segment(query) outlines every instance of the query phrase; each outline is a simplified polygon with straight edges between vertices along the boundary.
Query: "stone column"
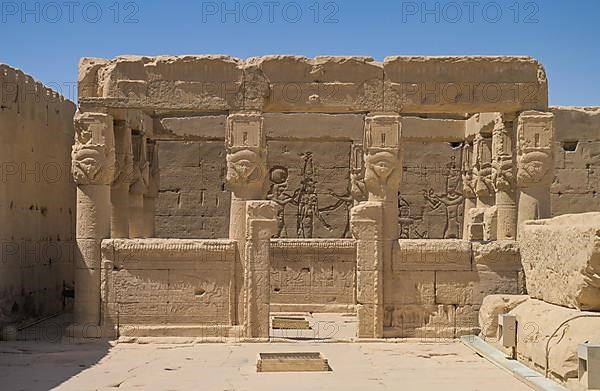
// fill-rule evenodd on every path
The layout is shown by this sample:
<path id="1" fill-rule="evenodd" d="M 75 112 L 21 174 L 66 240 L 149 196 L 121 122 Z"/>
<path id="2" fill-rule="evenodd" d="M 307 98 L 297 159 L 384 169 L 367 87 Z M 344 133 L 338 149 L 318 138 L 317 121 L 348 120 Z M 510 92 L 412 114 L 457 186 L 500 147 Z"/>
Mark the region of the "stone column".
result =
<path id="1" fill-rule="evenodd" d="M 516 195 L 513 157 L 514 123 L 503 116 L 499 116 L 495 123 L 493 133 L 493 179 L 496 192 L 497 224 L 497 240 L 515 240 L 517 231 L 517 220 Z"/>
<path id="2" fill-rule="evenodd" d="M 475 190 L 475 180 L 473 174 L 473 168 L 474 164 L 473 157 L 473 145 L 472 141 L 465 141 L 463 146 L 462 161 L 462 177 L 464 202 L 463 223 L 463 231 L 462 238 L 466 240 L 470 240 L 470 211 L 476 207 L 477 200 Z"/>
<path id="3" fill-rule="evenodd" d="M 147 193 L 149 185 L 149 164 L 146 157 L 146 138 L 142 133 L 137 133 L 132 136 L 133 164 L 132 182 L 129 189 L 129 209 L 130 213 L 129 224 L 129 237 L 134 238 L 141 238 L 145 237 L 144 226 L 145 222 L 144 215 L 144 195 Z"/>
<path id="4" fill-rule="evenodd" d="M 245 313 L 245 328 L 247 336 L 253 338 L 269 338 L 270 322 L 269 316 L 270 312 L 270 240 L 277 232 L 277 204 L 271 201 L 246 201 L 246 213 L 245 272 L 246 290 Z"/>
<path id="5" fill-rule="evenodd" d="M 130 128 L 127 125 L 126 121 L 115 121 L 114 133 L 115 135 L 116 171 L 116 175 L 111 188 L 111 201 L 112 205 L 111 216 L 111 238 L 129 238 L 129 189 L 133 174 L 133 163 L 132 136 Z"/>
<path id="6" fill-rule="evenodd" d="M 153 141 L 147 139 L 147 157 L 149 165 L 149 179 L 147 192 L 144 194 L 143 229 L 143 235 L 147 238 L 151 238 L 155 236 L 155 208 L 156 200 L 158 197 L 160 177 L 159 176 L 158 145 Z"/>
<path id="7" fill-rule="evenodd" d="M 475 198 L 470 200 L 467 198 L 465 209 L 465 239 L 470 240 L 496 240 L 496 222 L 495 191 L 492 179 L 492 137 L 488 134 L 477 133 L 473 141 L 471 168 L 470 177 L 464 178 L 469 180 L 464 187 L 468 195 L 471 188 Z M 467 209 L 467 204 L 472 207 Z"/>
<path id="8" fill-rule="evenodd" d="M 226 179 L 227 187 L 232 193 L 230 212 L 229 239 L 236 240 L 239 258 L 236 264 L 235 276 L 236 274 L 235 289 L 238 309 L 236 323 L 240 323 L 246 318 L 245 291 L 247 280 L 244 275 L 247 268 L 245 255 L 247 234 L 246 233 L 246 201 L 255 200 L 263 200 L 266 196 L 267 184 L 266 141 L 263 129 L 263 119 L 261 114 L 255 113 L 237 113 L 229 115 L 227 122 L 226 144 L 227 156 L 227 175 Z"/>
<path id="9" fill-rule="evenodd" d="M 528 111 L 521 113 L 518 119 L 517 138 L 517 186 L 519 191 L 518 214 L 518 224 L 519 228 L 524 221 L 551 217 L 550 188 L 554 176 L 553 147 L 554 136 L 553 123 L 553 113 Z"/>
<path id="10" fill-rule="evenodd" d="M 399 236 L 398 227 L 398 192 L 402 175 L 402 155 L 400 146 L 401 132 L 400 116 L 394 114 L 369 115 L 365 120 L 364 147 L 364 158 L 365 170 L 364 181 L 369 200 L 353 208 L 351 214 L 352 229 L 354 236 L 358 239 L 357 248 L 357 276 L 358 336 L 366 338 L 376 338 L 383 337 L 383 314 L 385 302 L 391 302 L 392 264 L 392 249 Z"/>
<path id="11" fill-rule="evenodd" d="M 75 117 L 75 141 L 72 151 L 72 174 L 77 187 L 77 201 L 76 234 L 77 248 L 75 262 L 75 278 L 74 325 L 70 328 L 73 335 L 94 337 L 98 336 L 98 327 L 100 323 L 100 305 L 101 241 L 110 237 L 110 184 L 115 174 L 115 158 L 113 120 L 111 116 L 99 113 L 78 113 Z"/>

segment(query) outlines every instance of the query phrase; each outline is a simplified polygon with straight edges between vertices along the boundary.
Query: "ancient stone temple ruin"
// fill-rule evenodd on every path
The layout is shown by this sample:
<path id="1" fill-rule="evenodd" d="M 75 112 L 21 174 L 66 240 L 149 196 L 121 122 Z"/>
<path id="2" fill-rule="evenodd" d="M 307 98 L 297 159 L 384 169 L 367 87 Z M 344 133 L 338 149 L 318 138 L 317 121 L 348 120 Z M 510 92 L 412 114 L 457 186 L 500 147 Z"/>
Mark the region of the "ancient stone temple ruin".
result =
<path id="1" fill-rule="evenodd" d="M 546 71 L 535 59 L 521 57 L 389 57 L 382 63 L 366 57 L 328 57 L 268 56 L 242 60 L 224 56 L 164 56 L 81 60 L 79 80 L 79 110 L 76 115 L 72 170 L 77 186 L 77 239 L 75 321 L 74 329 L 95 325 L 118 335 L 239 335 L 250 338 L 268 337 L 270 311 L 357 312 L 359 338 L 372 338 L 428 335 L 452 338 L 478 330 L 478 310 L 486 294 L 525 294 L 525 283 L 519 248 L 520 224 L 528 220 L 551 217 L 556 211 L 550 195 L 557 158 L 553 111 L 548 108 Z"/>
<path id="2" fill-rule="evenodd" d="M 596 107 L 548 107 L 548 83 L 543 65 L 528 57 L 388 57 L 382 63 L 367 57 L 334 57 L 266 56 L 242 60 L 226 56 L 118 57 L 112 60 L 85 58 L 80 63 L 78 108 L 16 69 L 0 66 L 0 125 L 13 131 L 3 131 L 2 156 L 24 160 L 24 178 L 40 160 L 69 166 L 66 181 L 9 183 L 0 200 L 5 222 L 0 280 L 0 325 L 5 339 L 5 325 L 74 308 L 68 337 L 115 338 L 128 342 L 148 337 L 183 337 L 208 341 L 275 341 L 275 329 L 307 327 L 309 321 L 288 314 L 320 314 L 352 318 L 351 336 L 343 341 L 471 338 L 465 342 L 484 354 L 490 344 L 539 372 L 510 369 L 531 380 L 551 378 L 572 388 L 600 386 L 600 378 L 592 368 L 600 343 L 600 109 Z M 293 361 L 312 357 L 314 368 L 330 368 L 321 352 L 286 353 Z M 279 365 L 281 357 L 264 351 L 257 365 L 262 371 Z M 20 173 L 5 163 L 2 167 L 3 182 Z M 62 250 L 58 257 L 40 248 L 51 245 Z M 63 251 L 70 242 L 74 252 Z"/>

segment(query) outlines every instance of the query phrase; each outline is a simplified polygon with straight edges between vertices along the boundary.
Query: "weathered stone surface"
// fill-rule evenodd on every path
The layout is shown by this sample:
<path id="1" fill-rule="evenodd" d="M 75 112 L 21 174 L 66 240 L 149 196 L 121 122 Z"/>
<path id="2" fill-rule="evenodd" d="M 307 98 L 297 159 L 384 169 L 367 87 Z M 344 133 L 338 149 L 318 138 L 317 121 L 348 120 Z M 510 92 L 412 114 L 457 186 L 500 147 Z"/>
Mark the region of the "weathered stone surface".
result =
<path id="1" fill-rule="evenodd" d="M 0 262 L 0 330 L 8 323 L 18 323 L 56 313 L 63 310 L 63 281 L 72 287 L 74 269 L 76 188 L 70 170 L 70 153 L 74 138 L 73 118 L 75 111 L 75 105 L 57 93 L 19 70 L 0 63 L 0 188 L 0 212 L 2 219 L 0 226 L 1 257 Z"/>
<path id="2" fill-rule="evenodd" d="M 225 136 L 226 124 L 227 116 L 223 115 L 208 115 L 204 116 L 180 117 L 169 117 L 160 119 L 161 131 L 156 135 L 161 138 L 173 138 L 189 140 L 198 139 L 212 139 L 223 140 Z"/>
<path id="3" fill-rule="evenodd" d="M 471 242 L 459 240 L 398 240 L 399 246 L 394 247 L 393 270 L 398 271 L 452 270 L 461 271 L 470 271 L 472 267 L 471 264 Z"/>
<path id="4" fill-rule="evenodd" d="M 519 247 L 519 243 L 516 241 L 501 240 L 503 241 L 483 242 L 476 242 L 472 243 L 473 253 L 473 261 L 474 269 L 480 271 L 494 271 L 498 272 L 507 271 L 520 271 L 523 269 L 520 256 Z"/>
<path id="5" fill-rule="evenodd" d="M 228 110 L 241 105 L 243 76 L 242 62 L 232 57 L 217 55 L 203 55 L 201 56 L 162 56 L 154 57 L 132 56 L 122 56 L 109 61 L 101 67 L 96 67 L 90 70 L 87 61 L 83 61 L 80 72 L 84 74 L 84 79 L 93 79 L 92 73 L 97 72 L 98 96 L 113 107 L 143 107 L 157 109 L 184 109 L 214 111 Z"/>
<path id="6" fill-rule="evenodd" d="M 231 282 L 234 277 L 235 246 L 231 240 L 204 240 L 138 239 L 136 240 L 105 240 L 102 244 L 103 258 L 111 262 L 112 266 L 103 270 L 105 285 L 103 291 L 104 321 L 118 325 L 133 324 L 143 325 L 156 324 L 230 324 L 234 321 Z"/>
<path id="7" fill-rule="evenodd" d="M 364 120 L 365 116 L 362 114 L 334 114 L 312 113 L 264 113 L 264 126 L 267 137 L 273 139 L 311 140 L 309 139 L 330 140 L 340 139 L 344 140 L 362 142 L 364 127 Z"/>
<path id="8" fill-rule="evenodd" d="M 321 306 L 337 304 L 349 306 L 354 304 L 354 290 L 356 274 L 355 245 L 354 240 L 332 239 L 316 239 L 311 241 L 288 239 L 273 239 L 271 243 L 271 305 L 289 304 L 302 305 L 314 304 L 316 310 Z"/>
<path id="9" fill-rule="evenodd" d="M 539 300 L 531 299 L 516 306 L 510 313 L 517 317 L 517 354 L 520 360 L 538 369 L 544 369 L 548 367 L 550 375 L 563 382 L 570 378 L 577 378 L 577 348 L 579 344 L 600 339 L 600 317 L 598 313 L 592 312 L 583 312 L 551 304 Z M 549 360 L 546 365 L 546 356 Z"/>
<path id="10" fill-rule="evenodd" d="M 489 111 L 516 112 L 528 109 L 547 110 L 547 81 L 545 71 L 540 62 L 528 57 L 389 57 L 384 60 L 385 82 L 385 110 L 411 113 L 416 112 L 484 112 Z"/>
<path id="11" fill-rule="evenodd" d="M 499 315 L 508 313 L 520 304 L 529 299 L 529 296 L 525 295 L 497 294 L 485 296 L 480 308 L 478 320 L 481 331 L 481 336 L 485 339 L 489 339 L 494 340 L 497 335 L 498 321 L 498 317 Z"/>
<path id="12" fill-rule="evenodd" d="M 244 72 L 247 80 L 244 107 L 248 109 L 260 108 L 266 112 L 280 111 L 287 112 L 352 112 L 381 111 L 383 107 L 383 66 L 369 57 L 340 57 L 324 56 L 311 59 L 300 56 L 275 55 L 247 59 L 244 64 Z"/>
<path id="13" fill-rule="evenodd" d="M 526 222 L 522 227 L 523 233 L 519 240 L 522 260 L 526 277 L 528 294 L 534 298 L 558 305 L 585 310 L 600 310 L 600 280 L 598 276 L 598 271 L 600 259 L 600 213 L 587 213 L 576 215 L 565 215 L 551 219 Z"/>
<path id="14" fill-rule="evenodd" d="M 470 305 L 480 305 L 485 297 L 492 294 L 519 294 L 518 272 L 514 271 L 492 272 L 486 271 L 472 272 L 438 271 L 436 274 L 436 303 L 441 304 Z"/>

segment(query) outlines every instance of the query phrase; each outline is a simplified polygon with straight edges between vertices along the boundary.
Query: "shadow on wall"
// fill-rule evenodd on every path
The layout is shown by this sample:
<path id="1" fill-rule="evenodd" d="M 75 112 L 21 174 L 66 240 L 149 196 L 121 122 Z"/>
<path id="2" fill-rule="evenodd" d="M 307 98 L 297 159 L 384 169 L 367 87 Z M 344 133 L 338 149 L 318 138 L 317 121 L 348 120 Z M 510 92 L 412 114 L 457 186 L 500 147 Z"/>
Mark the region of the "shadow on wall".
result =
<path id="1" fill-rule="evenodd" d="M 62 315 L 17 332 L 17 341 L 6 341 L 0 342 L 0 379 L 2 379 L 2 389 L 11 390 L 45 391 L 57 387 L 82 372 L 98 363 L 103 357 L 107 355 L 111 347 L 106 339 L 92 340 L 88 339 L 83 343 L 63 338 L 67 327 L 72 321 L 72 317 L 68 315 Z"/>

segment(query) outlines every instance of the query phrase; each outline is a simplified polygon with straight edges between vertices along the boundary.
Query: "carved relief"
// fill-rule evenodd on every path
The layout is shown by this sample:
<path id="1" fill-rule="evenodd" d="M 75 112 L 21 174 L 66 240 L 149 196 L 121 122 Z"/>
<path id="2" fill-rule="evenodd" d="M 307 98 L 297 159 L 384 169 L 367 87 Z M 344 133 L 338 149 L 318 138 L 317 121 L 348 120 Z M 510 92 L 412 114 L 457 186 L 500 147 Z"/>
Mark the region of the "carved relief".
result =
<path id="1" fill-rule="evenodd" d="M 491 147 L 492 139 L 488 137 L 484 137 L 480 135 L 476 135 L 474 142 L 474 160 L 475 164 L 473 170 L 473 175 L 475 179 L 475 193 L 480 198 L 493 196 L 494 192 L 494 186 L 492 176 L 492 164 Z"/>
<path id="2" fill-rule="evenodd" d="M 115 150 L 114 143 L 113 122 L 112 117 L 105 114 L 95 113 L 77 113 L 75 117 L 75 142 L 72 148 L 72 172 L 74 180 L 78 185 L 109 184 L 114 176 L 115 170 Z"/>
<path id="3" fill-rule="evenodd" d="M 429 189 L 429 191 L 424 191 L 424 197 L 433 209 L 443 208 L 445 212 L 445 224 L 443 234 L 445 239 L 461 237 L 462 215 L 462 211 L 464 197 L 461 191 L 462 185 L 462 180 L 458 164 L 456 162 L 456 158 L 453 156 L 450 163 L 447 164 L 443 174 L 446 179 L 446 186 L 445 193 L 436 193 L 434 189 Z"/>
<path id="4" fill-rule="evenodd" d="M 455 146 L 442 142 L 417 142 L 407 141 L 401 191 L 398 196 L 399 224 L 400 237 L 406 239 L 426 239 L 459 238 L 462 234 L 464 210 L 464 192 L 465 182 L 470 186 L 474 186 L 474 181 L 465 181 L 466 174 L 462 158 L 464 151 L 463 145 Z"/>
<path id="5" fill-rule="evenodd" d="M 365 147 L 364 154 L 365 174 L 364 179 L 366 188 L 369 194 L 369 201 L 390 201 L 396 199 L 398 190 L 402 176 L 402 157 L 400 149 L 400 139 L 401 125 L 397 116 L 387 115 L 379 115 L 366 118 L 364 139 Z"/>
<path id="6" fill-rule="evenodd" d="M 505 124 L 501 117 L 497 118 L 493 132 L 493 140 L 492 147 L 493 153 L 492 176 L 492 181 L 495 191 L 509 192 L 514 190 L 515 182 L 513 171 L 512 154 L 512 148 L 510 134 L 510 128 L 512 123 Z"/>
<path id="7" fill-rule="evenodd" d="M 228 129 L 226 141 L 227 153 L 227 171 L 226 182 L 229 188 L 239 199 L 260 199 L 264 197 L 265 183 L 267 176 L 266 153 L 265 143 L 262 125 L 262 116 L 255 114 L 233 114 L 228 117 Z"/>
<path id="8" fill-rule="evenodd" d="M 517 180 L 519 187 L 524 187 L 536 183 L 548 181 L 552 180 L 550 173 L 553 163 L 553 115 L 548 113 L 525 112 L 519 117 L 517 135 Z"/>
<path id="9" fill-rule="evenodd" d="M 133 193 L 146 193 L 148 190 L 150 179 L 150 165 L 147 158 L 147 149 L 146 138 L 141 134 L 136 134 L 132 136 L 133 164 L 132 183 L 129 190 Z"/>

